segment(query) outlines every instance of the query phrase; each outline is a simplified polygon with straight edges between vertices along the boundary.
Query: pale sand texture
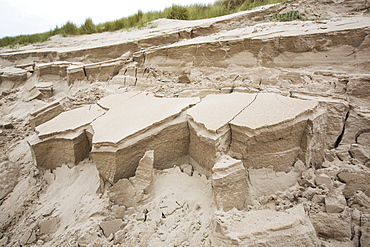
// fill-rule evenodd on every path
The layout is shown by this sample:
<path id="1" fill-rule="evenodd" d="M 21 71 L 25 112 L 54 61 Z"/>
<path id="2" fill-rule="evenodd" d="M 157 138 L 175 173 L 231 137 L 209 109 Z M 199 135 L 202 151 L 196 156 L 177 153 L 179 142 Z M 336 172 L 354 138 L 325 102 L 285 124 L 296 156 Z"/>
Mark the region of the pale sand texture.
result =
<path id="1" fill-rule="evenodd" d="M 159 20 L 139 29 L 70 37 L 53 36 L 48 42 L 21 47 L 0 48 L 0 179 L 2 191 L 0 201 L 0 246 L 328 246 L 370 246 L 370 195 L 368 183 L 370 176 L 370 123 L 369 94 L 370 21 L 368 2 L 361 0 L 337 1 L 310 0 L 289 2 L 242 12 L 227 16 L 197 21 Z M 274 15 L 296 10 L 306 15 L 307 21 L 277 22 Z M 35 116 L 40 121 L 31 128 L 30 123 Z"/>

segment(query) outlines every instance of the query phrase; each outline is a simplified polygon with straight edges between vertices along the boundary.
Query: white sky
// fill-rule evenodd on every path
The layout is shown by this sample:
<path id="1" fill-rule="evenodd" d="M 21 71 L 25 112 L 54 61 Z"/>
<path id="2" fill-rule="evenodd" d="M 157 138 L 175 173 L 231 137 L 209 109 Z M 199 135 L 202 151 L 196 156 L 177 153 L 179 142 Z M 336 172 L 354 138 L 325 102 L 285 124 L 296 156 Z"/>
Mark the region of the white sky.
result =
<path id="1" fill-rule="evenodd" d="M 95 24 L 110 21 L 129 16 L 136 13 L 139 9 L 145 12 L 153 10 L 161 10 L 174 4 L 184 5 L 196 3 L 201 3 L 205 4 L 214 2 L 216 0 L 124 0 L 61 0 L 57 1 L 49 0 L 0 0 L 0 37 L 10 36 L 14 36 L 22 34 L 30 34 L 48 31 L 55 28 L 56 25 L 61 26 L 68 21 L 71 21 L 78 25 L 83 24 L 86 18 L 90 17 Z"/>

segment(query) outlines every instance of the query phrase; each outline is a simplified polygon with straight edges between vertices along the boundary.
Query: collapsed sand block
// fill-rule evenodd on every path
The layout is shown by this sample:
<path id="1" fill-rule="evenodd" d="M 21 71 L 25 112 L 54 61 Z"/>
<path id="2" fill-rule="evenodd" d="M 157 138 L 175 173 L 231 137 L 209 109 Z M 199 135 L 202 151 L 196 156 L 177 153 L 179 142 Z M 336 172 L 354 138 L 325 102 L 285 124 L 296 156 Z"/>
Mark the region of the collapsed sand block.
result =
<path id="1" fill-rule="evenodd" d="M 144 199 L 145 195 L 147 195 L 151 188 L 154 178 L 154 171 L 153 167 L 154 161 L 154 150 L 149 151 L 145 152 L 144 156 L 140 159 L 139 164 L 135 172 L 135 176 L 128 179 L 124 178 L 119 180 L 109 189 L 109 197 L 111 201 L 118 205 L 122 205 L 126 207 L 132 207 L 137 205 L 137 203 Z"/>
<path id="2" fill-rule="evenodd" d="M 223 153 L 227 153 L 231 140 L 231 133 L 229 125 L 229 122 L 247 106 L 252 103 L 256 96 L 256 94 L 252 94 L 232 93 L 234 94 L 218 95 L 209 95 L 204 98 L 201 103 L 188 110 L 188 119 L 190 131 L 190 137 L 189 156 L 195 161 L 195 165 L 204 169 L 204 172 L 210 174 L 213 166 L 217 161 L 219 152 Z"/>
<path id="3" fill-rule="evenodd" d="M 320 152 L 323 152 L 321 143 L 317 144 L 320 148 L 310 146 L 313 138 L 320 140 L 324 139 L 312 135 L 325 135 L 325 130 L 318 132 L 320 128 L 315 125 L 321 124 L 325 126 L 325 118 L 321 116 L 326 112 L 318 110 L 318 102 L 305 100 L 300 100 L 269 93 L 261 94 L 257 95 L 256 99 L 251 105 L 247 107 L 230 122 L 232 137 L 230 148 L 230 152 L 232 156 L 242 160 L 245 166 L 249 168 L 259 168 L 271 166 L 277 171 L 289 171 L 299 156 L 306 165 L 309 165 L 313 156 L 320 156 Z"/>
<path id="4" fill-rule="evenodd" d="M 279 212 L 268 210 L 248 211 L 250 212 L 233 210 L 226 212 L 219 211 L 215 214 L 214 223 L 215 240 L 214 244 L 218 246 L 278 246 L 282 247 L 289 246 L 318 246 L 318 239 L 314 228 L 303 208 L 304 206 L 300 205 L 285 212 Z"/>
<path id="5" fill-rule="evenodd" d="M 311 213 L 310 216 L 311 221 L 319 237 L 334 239 L 343 243 L 350 242 L 351 236 L 351 222 L 350 217 L 347 217 L 341 214 L 335 213 L 327 213 L 319 212 L 317 213 Z"/>
<path id="6" fill-rule="evenodd" d="M 360 74 L 352 76 L 349 79 L 347 93 L 349 96 L 354 98 L 361 99 L 368 102 L 370 101 L 370 74 Z"/>
<path id="7" fill-rule="evenodd" d="M 38 135 L 40 139 L 45 139 L 49 137 L 52 137 L 58 134 L 67 134 L 70 132 L 77 132 L 81 130 L 89 130 L 90 124 L 96 119 L 101 116 L 105 114 L 105 110 L 104 110 L 97 105 L 93 104 L 94 105 L 88 105 L 68 111 L 64 112 L 60 114 L 56 117 L 49 121 L 35 128 Z"/>
<path id="8" fill-rule="evenodd" d="M 270 196 L 279 191 L 284 191 L 295 185 L 300 178 L 303 171 L 307 169 L 302 161 L 298 160 L 289 172 L 278 172 L 274 171 L 274 167 L 269 167 L 257 169 L 251 168 L 247 169 L 250 189 L 249 188 L 250 196 L 250 200 L 255 200 L 262 196 Z"/>
<path id="9" fill-rule="evenodd" d="M 77 80 L 100 81 L 107 81 L 111 79 L 118 74 L 121 68 L 123 67 L 124 61 L 120 59 L 117 59 L 96 63 L 81 65 L 71 66 L 67 68 L 67 80 L 68 84 L 72 84 L 73 82 Z"/>
<path id="10" fill-rule="evenodd" d="M 142 93 L 132 97 L 128 97 L 123 94 L 124 100 L 115 99 L 121 104 L 117 104 L 113 107 L 102 117 L 93 122 L 92 126 L 94 131 L 92 156 L 101 176 L 110 183 L 114 183 L 122 178 L 127 178 L 133 176 L 140 160 L 143 156 L 146 150 L 154 150 L 154 168 L 161 169 L 169 168 L 179 160 L 187 157 L 189 146 L 189 131 L 184 111 L 191 106 L 197 103 L 200 100 L 196 98 L 179 99 L 181 98 L 171 98 L 161 99 Z M 98 104 L 107 105 L 107 103 L 98 102 Z M 104 99 L 112 104 L 114 101 Z M 113 99 L 117 96 L 110 96 Z"/>
<path id="11" fill-rule="evenodd" d="M 88 157 L 89 153 L 91 149 L 91 145 L 88 137 L 85 131 L 81 133 L 76 133 L 72 135 L 58 137 L 42 140 L 38 138 L 30 139 L 29 143 L 31 147 L 34 160 L 38 167 L 45 169 L 54 169 L 64 164 L 70 164 L 77 165 L 81 161 Z"/>
<path id="12" fill-rule="evenodd" d="M 342 192 L 342 188 L 335 188 L 330 190 L 325 199 L 325 208 L 327 213 L 341 213 L 347 206 L 347 202 Z"/>
<path id="13" fill-rule="evenodd" d="M 356 194 L 356 192 L 361 191 L 365 193 L 366 195 L 370 197 L 370 191 L 369 186 L 370 174 L 356 174 L 355 178 L 351 179 L 350 180 L 346 182 L 345 189 L 344 187 L 343 193 L 346 198 L 350 198 Z"/>
<path id="14" fill-rule="evenodd" d="M 177 164 L 181 164 L 188 154 L 189 138 L 189 134 L 185 116 L 182 116 L 173 123 L 164 125 L 148 132 L 148 135 L 140 135 L 131 142 L 127 140 L 127 145 L 120 145 L 116 147 L 98 147 L 95 142 L 93 145 L 92 156 L 94 161 L 101 176 L 105 179 L 112 183 L 116 182 L 118 179 L 132 177 L 134 174 L 140 159 L 144 154 L 146 149 L 153 149 L 155 153 L 155 161 L 154 165 L 156 169 L 165 169 Z"/>
<path id="15" fill-rule="evenodd" d="M 16 65 L 14 67 L 23 69 L 30 73 L 34 73 L 35 69 L 35 62 L 33 62 L 29 63 Z"/>
<path id="16" fill-rule="evenodd" d="M 300 93 L 293 93 L 292 96 L 294 98 L 318 101 L 320 106 L 327 109 L 326 131 L 326 147 L 330 149 L 334 147 L 339 144 L 337 139 L 341 136 L 349 109 L 349 104 L 345 100 L 341 99 L 327 97 L 323 97 L 306 94 Z"/>
<path id="17" fill-rule="evenodd" d="M 49 98 L 53 96 L 54 92 L 54 86 L 52 82 L 37 82 L 37 78 L 33 77 L 25 83 L 25 87 L 27 91 L 24 92 L 24 97 L 25 101 L 30 101 L 34 99 L 38 99 L 41 100 Z"/>
<path id="18" fill-rule="evenodd" d="M 30 114 L 31 118 L 30 119 L 30 123 L 31 127 L 33 130 L 38 126 L 52 119 L 70 107 L 68 98 L 63 98 L 61 99 L 53 102 L 35 111 Z"/>
<path id="19" fill-rule="evenodd" d="M 319 165 L 322 161 L 325 137 L 325 111 L 318 108 L 318 102 L 314 101 L 294 99 L 271 93 L 250 94 L 242 93 L 233 93 L 226 95 L 208 95 L 204 100 L 188 111 L 188 117 L 190 132 L 190 140 L 189 155 L 194 161 L 194 165 L 202 168 L 209 173 L 216 162 L 219 154 L 228 153 L 234 158 L 242 160 L 246 168 L 259 168 L 271 166 L 277 171 L 289 171 L 299 157 L 306 165 L 312 164 Z"/>
<path id="20" fill-rule="evenodd" d="M 366 165 L 370 160 L 370 147 L 365 148 L 367 147 L 360 145 L 362 144 L 352 144 L 350 147 L 349 154 L 360 163 Z M 369 141 L 368 143 L 370 143 Z"/>
<path id="21" fill-rule="evenodd" d="M 11 67 L 6 67 L 8 68 L 4 68 L 0 69 L 0 88 L 7 89 L 11 89 L 18 86 L 22 85 L 26 82 L 27 78 L 27 70 Z"/>
<path id="22" fill-rule="evenodd" d="M 154 172 L 153 168 L 154 160 L 154 152 L 155 151 L 152 150 L 145 152 L 144 156 L 140 159 L 139 164 L 135 172 L 135 176 L 129 179 L 131 180 L 137 190 L 143 193 L 147 193 L 150 188 L 149 188 L 154 178 Z"/>
<path id="23" fill-rule="evenodd" d="M 9 193 L 11 193 L 18 182 L 19 173 L 19 169 L 18 165 L 13 163 L 9 161 L 4 161 L 0 162 L 0 200 L 4 199 Z"/>
<path id="24" fill-rule="evenodd" d="M 349 112 L 347 120 L 345 124 L 345 128 L 344 130 L 343 137 L 341 140 L 340 144 L 351 144 L 356 143 L 361 144 L 365 146 L 370 147 L 369 136 L 370 130 L 369 125 L 370 127 L 370 114 L 369 110 L 362 108 L 362 109 L 352 107 Z"/>
<path id="25" fill-rule="evenodd" d="M 114 204 L 124 206 L 128 208 L 128 207 L 132 207 L 136 206 L 137 202 L 136 195 L 137 191 L 132 183 L 129 179 L 124 178 L 119 180 L 111 187 L 110 186 L 109 192 L 108 194 L 110 199 Z"/>
<path id="26" fill-rule="evenodd" d="M 44 79 L 56 79 L 63 78 L 67 77 L 67 69 L 71 64 L 71 62 L 62 61 L 59 61 L 55 62 L 39 64 L 36 64 L 35 69 L 37 77 Z"/>
<path id="27" fill-rule="evenodd" d="M 110 80 L 113 76 L 117 75 L 120 69 L 123 65 L 123 62 L 119 61 L 114 61 L 116 62 L 107 62 L 109 63 L 86 65 L 85 67 L 87 78 L 90 81 L 106 81 Z"/>
<path id="28" fill-rule="evenodd" d="M 67 68 L 67 80 L 68 84 L 72 84 L 74 81 L 81 80 L 85 80 L 86 78 L 86 74 L 85 70 L 83 66 L 79 66 L 75 65 Z"/>
<path id="29" fill-rule="evenodd" d="M 326 109 L 318 109 L 308 118 L 306 127 L 303 136 L 300 147 L 302 152 L 299 155 L 299 159 L 305 163 L 307 167 L 312 166 L 316 168 L 321 168 L 321 166 L 324 161 L 324 153 L 326 146 L 326 142 L 327 138 L 326 131 L 327 118 Z"/>
<path id="30" fill-rule="evenodd" d="M 40 234 L 46 234 L 55 233 L 58 229 L 60 225 L 59 222 L 60 222 L 60 218 L 58 217 L 53 217 L 49 219 L 45 219 L 40 222 L 39 225 Z"/>
<path id="31" fill-rule="evenodd" d="M 149 79 L 153 77 L 153 76 L 150 69 L 148 68 L 126 67 L 128 68 L 122 68 L 116 76 L 114 76 L 110 82 L 126 85 L 124 86 L 135 86 L 139 84 L 137 83 L 144 83 Z"/>
<path id="32" fill-rule="evenodd" d="M 212 184 L 214 199 L 219 210 L 228 211 L 234 208 L 241 210 L 245 209 L 248 203 L 249 195 L 249 187 L 247 181 L 247 173 L 244 167 L 242 161 L 233 159 L 229 156 L 222 156 L 220 160 L 216 163 L 212 169 L 213 172 L 212 177 Z"/>
<path id="33" fill-rule="evenodd" d="M 39 96 L 42 98 L 49 98 L 53 95 L 54 91 L 53 83 L 51 82 L 40 82 L 35 85 L 37 90 L 39 91 L 41 95 Z"/>
<path id="34" fill-rule="evenodd" d="M 35 163 L 38 167 L 48 169 L 54 169 L 66 163 L 75 165 L 84 159 L 89 155 L 91 148 L 91 129 L 90 125 L 92 121 L 105 113 L 103 109 L 96 105 L 90 105 L 61 113 L 56 117 L 36 127 L 36 131 L 38 135 L 28 140 L 28 142 L 32 150 Z"/>
<path id="35" fill-rule="evenodd" d="M 112 234 L 115 234 L 124 224 L 122 220 L 123 219 L 113 219 L 115 220 L 110 220 L 101 222 L 99 225 L 101 229 L 102 229 L 105 236 L 108 237 Z"/>

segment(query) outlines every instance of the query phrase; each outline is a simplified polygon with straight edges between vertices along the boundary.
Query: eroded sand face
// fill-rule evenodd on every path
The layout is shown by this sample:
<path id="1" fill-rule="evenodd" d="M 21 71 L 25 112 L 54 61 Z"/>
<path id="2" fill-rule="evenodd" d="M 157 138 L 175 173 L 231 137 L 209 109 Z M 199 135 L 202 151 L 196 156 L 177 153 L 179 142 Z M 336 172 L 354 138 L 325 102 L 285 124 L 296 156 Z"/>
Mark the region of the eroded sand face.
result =
<path id="1" fill-rule="evenodd" d="M 364 11 L 368 7 L 366 1 L 320 1 L 312 0 L 269 6 L 228 16 L 198 21 L 158 20 L 154 27 L 124 32 L 107 33 L 65 38 L 53 37 L 50 41 L 13 50 L 2 49 L 0 55 L 0 159 L 1 200 L 0 211 L 0 246 L 258 246 L 366 246 L 370 244 L 369 217 L 370 142 L 369 87 L 369 15 Z M 272 16 L 290 11 L 299 11 L 315 21 L 275 22 Z"/>

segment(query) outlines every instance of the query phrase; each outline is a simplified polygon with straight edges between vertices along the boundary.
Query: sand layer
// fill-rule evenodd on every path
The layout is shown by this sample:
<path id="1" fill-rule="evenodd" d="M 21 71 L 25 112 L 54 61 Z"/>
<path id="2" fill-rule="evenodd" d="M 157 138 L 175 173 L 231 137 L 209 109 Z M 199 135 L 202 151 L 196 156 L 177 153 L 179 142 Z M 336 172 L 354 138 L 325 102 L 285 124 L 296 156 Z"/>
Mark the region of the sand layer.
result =
<path id="1" fill-rule="evenodd" d="M 0 49 L 0 246 L 321 246 L 370 246 L 370 193 L 369 188 L 370 170 L 370 67 L 369 4 L 362 0 L 340 1 L 309 0 L 288 2 L 200 21 L 158 20 L 140 29 L 71 37 L 55 36 L 45 43 Z M 275 16 L 297 10 L 308 19 L 278 23 Z"/>

